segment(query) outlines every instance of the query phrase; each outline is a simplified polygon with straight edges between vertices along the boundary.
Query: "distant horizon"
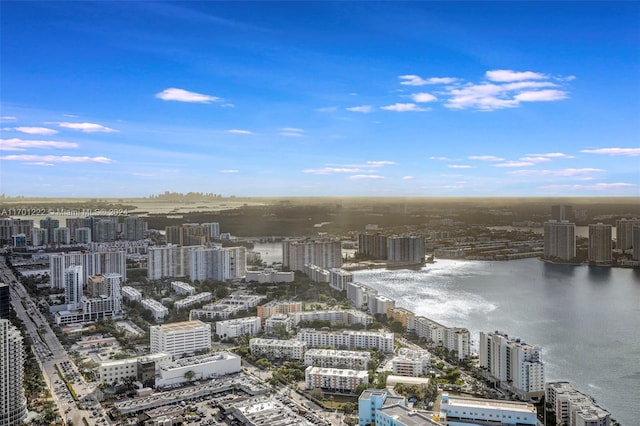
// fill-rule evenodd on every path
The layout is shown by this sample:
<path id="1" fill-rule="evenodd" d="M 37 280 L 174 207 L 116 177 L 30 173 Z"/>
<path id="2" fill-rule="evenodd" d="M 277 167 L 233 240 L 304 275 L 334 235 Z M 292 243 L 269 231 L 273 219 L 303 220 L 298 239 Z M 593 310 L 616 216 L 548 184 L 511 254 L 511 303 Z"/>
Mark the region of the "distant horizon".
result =
<path id="1" fill-rule="evenodd" d="M 640 142 L 638 136 L 640 98 L 637 24 L 640 19 L 640 2 L 183 2 L 13 2 L 2 2 L 0 36 L 4 41 L 0 56 L 0 192 L 10 196 L 33 193 L 33 197 L 143 197 L 159 190 L 211 192 L 210 188 L 239 197 L 575 197 L 640 196 Z"/>

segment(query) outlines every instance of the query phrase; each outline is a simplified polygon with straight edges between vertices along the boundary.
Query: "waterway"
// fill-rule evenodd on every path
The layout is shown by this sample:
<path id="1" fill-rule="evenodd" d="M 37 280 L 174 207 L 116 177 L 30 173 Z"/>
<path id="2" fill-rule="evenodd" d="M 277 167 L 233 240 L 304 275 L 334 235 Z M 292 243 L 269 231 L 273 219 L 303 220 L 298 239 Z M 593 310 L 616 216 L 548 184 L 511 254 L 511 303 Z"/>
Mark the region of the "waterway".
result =
<path id="1" fill-rule="evenodd" d="M 371 286 L 384 295 L 396 300 L 396 304 L 449 326 L 467 327 L 471 332 L 476 351 L 479 331 L 488 332 L 498 330 L 541 346 L 546 369 L 546 380 L 569 380 L 580 390 L 591 395 L 619 421 L 624 425 L 637 425 L 640 418 L 640 298 L 640 270 L 601 267 L 556 265 L 545 263 L 537 259 L 524 259 L 507 262 L 440 260 L 417 271 L 407 270 L 366 270 L 354 272 L 354 280 Z"/>

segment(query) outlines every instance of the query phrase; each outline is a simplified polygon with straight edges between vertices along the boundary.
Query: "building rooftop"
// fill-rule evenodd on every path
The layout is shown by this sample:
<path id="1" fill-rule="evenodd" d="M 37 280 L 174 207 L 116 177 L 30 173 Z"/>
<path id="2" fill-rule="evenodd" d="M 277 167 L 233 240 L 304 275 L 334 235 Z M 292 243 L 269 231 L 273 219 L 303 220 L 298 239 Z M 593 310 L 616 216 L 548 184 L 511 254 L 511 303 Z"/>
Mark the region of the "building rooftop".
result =
<path id="1" fill-rule="evenodd" d="M 535 407 L 533 404 L 522 402 L 486 399 L 472 398 L 453 396 L 448 396 L 448 405 L 451 406 L 470 407 L 487 408 L 493 408 L 532 413 L 536 413 Z M 443 405 L 446 405 L 444 399 L 443 400 Z"/>
<path id="2" fill-rule="evenodd" d="M 185 331 L 198 329 L 206 327 L 210 327 L 210 325 L 198 320 L 192 320 L 188 321 L 165 324 L 158 326 L 153 326 L 161 329 L 166 332 L 181 331 Z"/>
<path id="3" fill-rule="evenodd" d="M 432 414 L 427 412 L 422 412 L 414 411 L 404 406 L 398 404 L 389 406 L 386 405 L 378 409 L 379 412 L 391 417 L 396 421 L 400 421 L 403 425 L 410 426 L 440 425 L 442 424 L 436 421 L 432 420 Z"/>

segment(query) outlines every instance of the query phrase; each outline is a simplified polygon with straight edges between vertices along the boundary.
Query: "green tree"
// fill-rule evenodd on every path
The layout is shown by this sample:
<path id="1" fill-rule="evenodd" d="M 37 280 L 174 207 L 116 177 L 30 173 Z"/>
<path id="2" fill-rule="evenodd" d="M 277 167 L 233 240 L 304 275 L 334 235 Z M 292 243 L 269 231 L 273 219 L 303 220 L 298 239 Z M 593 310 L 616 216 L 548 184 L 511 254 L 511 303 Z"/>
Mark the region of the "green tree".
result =
<path id="1" fill-rule="evenodd" d="M 319 401 L 322 401 L 324 398 L 324 392 L 319 388 L 314 388 L 309 392 L 309 396 Z"/>
<path id="2" fill-rule="evenodd" d="M 196 374 L 193 370 L 188 370 L 190 371 L 185 372 L 184 377 L 189 381 L 190 381 L 194 378 Z"/>

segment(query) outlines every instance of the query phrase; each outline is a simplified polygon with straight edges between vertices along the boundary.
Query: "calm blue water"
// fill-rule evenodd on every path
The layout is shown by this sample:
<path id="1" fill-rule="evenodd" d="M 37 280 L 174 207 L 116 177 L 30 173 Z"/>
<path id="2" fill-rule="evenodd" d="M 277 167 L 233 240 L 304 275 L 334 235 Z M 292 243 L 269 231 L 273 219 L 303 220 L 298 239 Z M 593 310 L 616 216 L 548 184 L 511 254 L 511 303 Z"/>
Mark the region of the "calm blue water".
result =
<path id="1" fill-rule="evenodd" d="M 371 270 L 354 272 L 354 280 L 369 285 L 383 294 L 396 300 L 396 304 L 449 326 L 468 327 L 477 349 L 478 332 L 499 330 L 542 346 L 548 380 L 569 380 L 580 390 L 591 395 L 619 421 L 624 425 L 637 425 L 640 416 L 640 270 L 546 264 L 534 258 L 515 261 L 495 262 L 441 260 L 418 271 L 400 270 Z"/>

